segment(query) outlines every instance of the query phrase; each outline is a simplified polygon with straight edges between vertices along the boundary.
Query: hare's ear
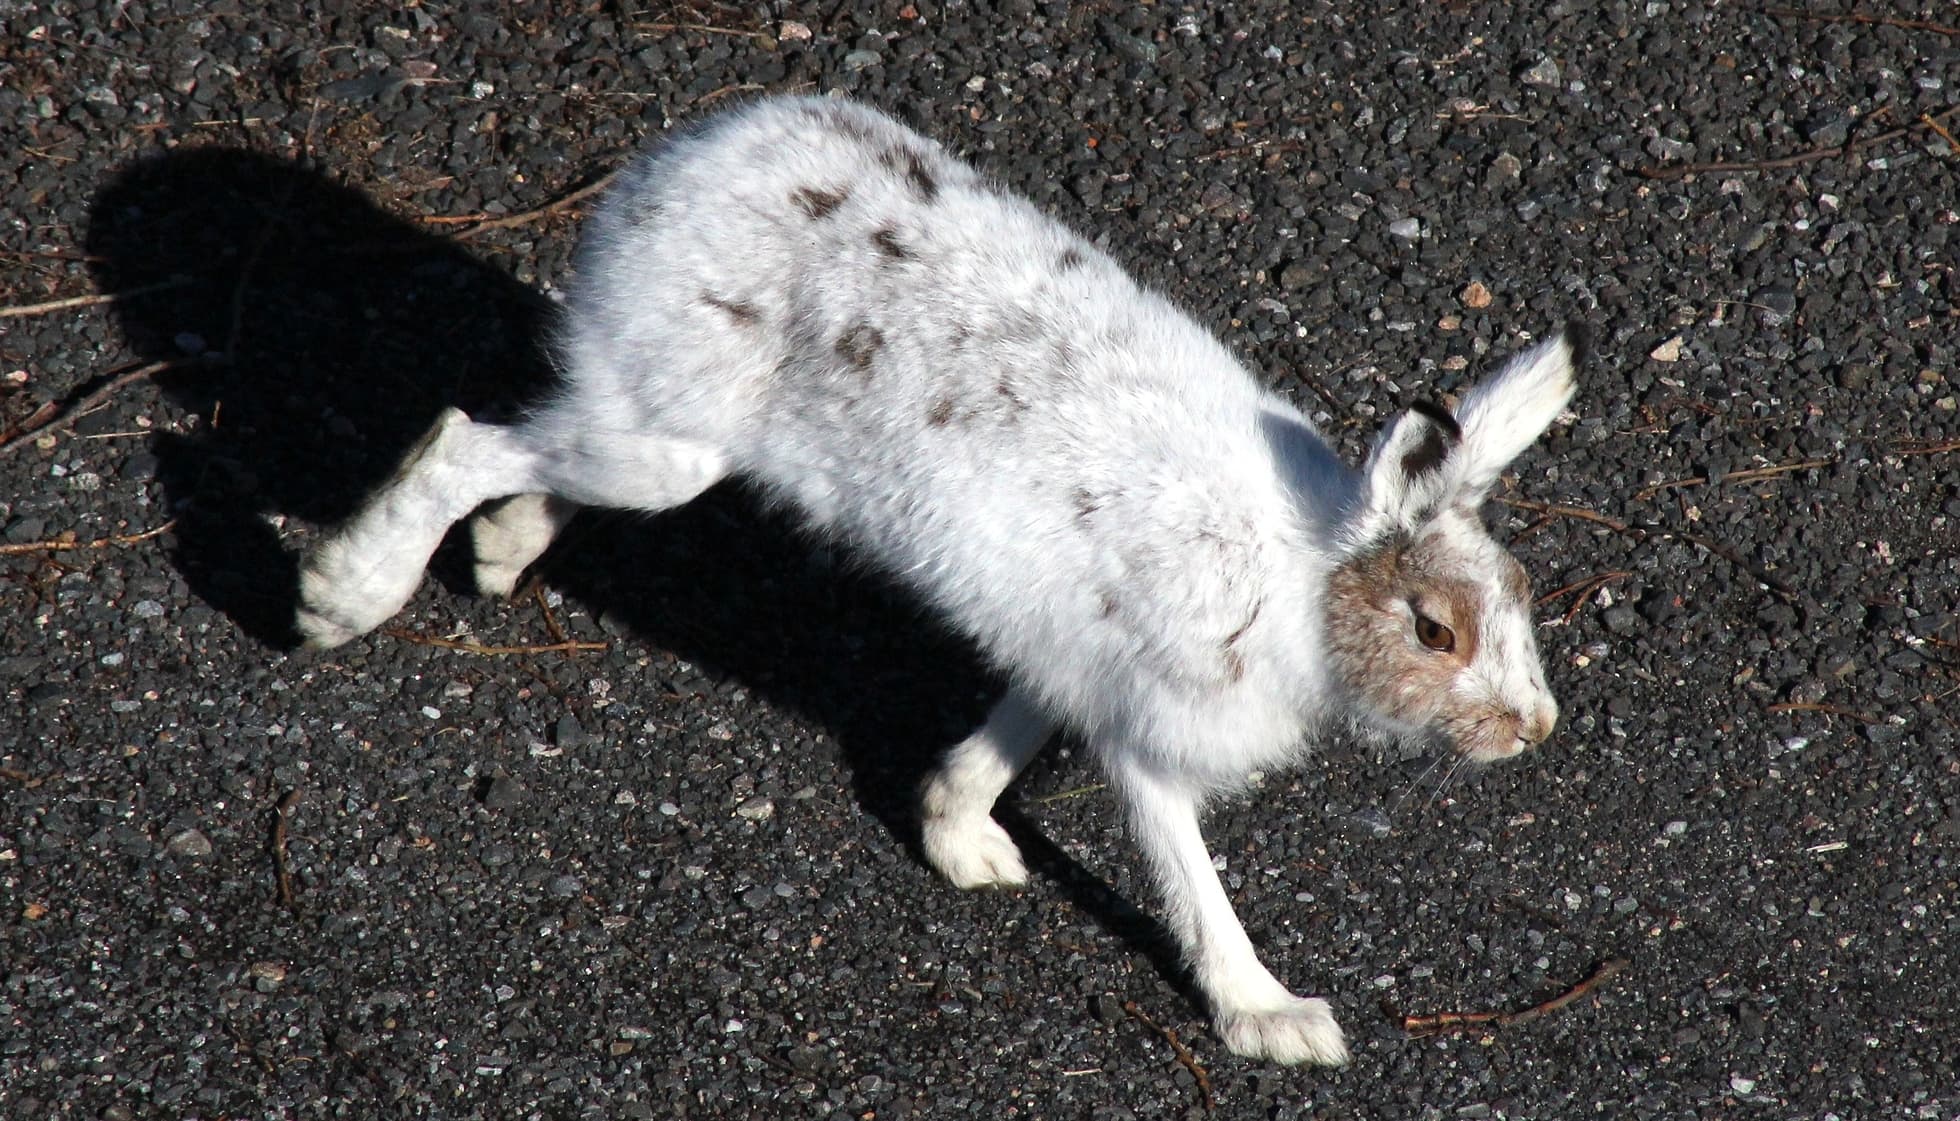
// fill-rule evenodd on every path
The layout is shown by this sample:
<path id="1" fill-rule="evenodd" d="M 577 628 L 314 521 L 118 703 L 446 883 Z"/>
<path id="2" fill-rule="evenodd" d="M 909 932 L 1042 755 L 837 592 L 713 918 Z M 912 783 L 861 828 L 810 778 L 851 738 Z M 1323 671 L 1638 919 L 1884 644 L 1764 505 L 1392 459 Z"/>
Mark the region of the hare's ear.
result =
<path id="1" fill-rule="evenodd" d="M 1451 495 L 1452 472 L 1445 470 L 1460 449 L 1462 434 L 1458 421 L 1440 407 L 1421 401 L 1399 416 L 1379 437 L 1365 467 L 1365 538 L 1391 531 L 1414 533 Z"/>
<path id="2" fill-rule="evenodd" d="M 1449 463 L 1453 502 L 1469 507 L 1480 503 L 1507 466 L 1548 429 L 1576 392 L 1575 369 L 1587 346 L 1587 333 L 1582 325 L 1571 324 L 1558 336 L 1513 359 L 1495 375 L 1469 391 L 1455 412 L 1463 436 Z"/>

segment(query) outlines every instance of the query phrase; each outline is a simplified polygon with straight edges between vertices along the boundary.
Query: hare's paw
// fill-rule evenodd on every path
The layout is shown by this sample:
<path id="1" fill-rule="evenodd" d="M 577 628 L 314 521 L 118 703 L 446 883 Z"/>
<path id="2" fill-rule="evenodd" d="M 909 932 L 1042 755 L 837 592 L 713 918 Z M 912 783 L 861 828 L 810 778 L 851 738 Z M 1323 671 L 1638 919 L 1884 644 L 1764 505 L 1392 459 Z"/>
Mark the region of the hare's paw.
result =
<path id="1" fill-rule="evenodd" d="M 1230 1051 L 1247 1058 L 1261 1058 L 1284 1064 L 1344 1065 L 1350 1056 L 1342 1032 L 1325 1000 L 1288 996 L 1283 1004 L 1217 1012 L 1214 1025 Z"/>
<path id="2" fill-rule="evenodd" d="M 375 628 L 397 612 L 411 596 L 421 573 L 419 567 L 405 567 L 406 578 L 371 556 L 362 556 L 360 548 L 344 536 L 328 540 L 306 562 L 299 579 L 299 604 L 294 624 L 307 646 L 317 649 L 335 647 Z"/>
<path id="3" fill-rule="evenodd" d="M 511 596 L 523 572 L 543 554 L 560 528 L 571 517 L 573 505 L 542 494 L 515 495 L 487 509 L 471 521 L 475 584 L 481 594 L 503 597 Z"/>
<path id="4" fill-rule="evenodd" d="M 954 886 L 968 890 L 984 888 L 1011 888 L 1023 886 L 1027 881 L 1027 872 L 1018 847 L 1002 827 L 989 816 L 929 815 L 924 820 L 922 834 L 924 852 L 929 863 Z"/>

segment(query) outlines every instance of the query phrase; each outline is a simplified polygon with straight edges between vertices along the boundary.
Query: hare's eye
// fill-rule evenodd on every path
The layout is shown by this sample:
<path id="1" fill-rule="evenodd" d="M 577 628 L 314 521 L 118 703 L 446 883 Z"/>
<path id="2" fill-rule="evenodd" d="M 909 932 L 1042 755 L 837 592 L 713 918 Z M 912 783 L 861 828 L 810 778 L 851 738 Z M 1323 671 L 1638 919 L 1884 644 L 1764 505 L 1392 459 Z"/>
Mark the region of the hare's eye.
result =
<path id="1" fill-rule="evenodd" d="M 1455 645 L 1455 634 L 1450 627 L 1418 611 L 1415 615 L 1415 632 L 1419 642 L 1425 647 L 1431 650 L 1444 653 L 1453 652 Z"/>

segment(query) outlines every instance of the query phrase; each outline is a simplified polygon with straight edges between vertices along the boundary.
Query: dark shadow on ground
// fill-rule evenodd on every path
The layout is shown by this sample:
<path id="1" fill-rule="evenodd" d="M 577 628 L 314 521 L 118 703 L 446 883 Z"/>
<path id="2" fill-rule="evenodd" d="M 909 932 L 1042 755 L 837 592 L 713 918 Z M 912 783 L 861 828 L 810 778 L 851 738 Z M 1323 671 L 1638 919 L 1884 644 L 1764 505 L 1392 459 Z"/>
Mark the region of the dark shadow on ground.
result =
<path id="1" fill-rule="evenodd" d="M 118 321 L 131 346 L 148 360 L 183 362 L 157 381 L 197 426 L 155 437 L 158 477 L 177 522 L 175 561 L 194 593 L 265 644 L 292 646 L 297 563 L 273 526 L 279 516 L 328 525 L 348 517 L 449 403 L 482 419 L 510 411 L 549 387 L 548 301 L 461 246 L 382 210 L 364 195 L 298 163 L 252 151 L 207 148 L 166 154 L 126 169 L 97 194 L 87 242 L 102 292 L 177 286 L 117 303 Z M 735 486 L 721 486 L 688 507 L 655 516 L 586 512 L 541 564 L 546 581 L 598 617 L 613 616 L 636 638 L 750 689 L 830 730 L 843 749 L 860 803 L 917 850 L 912 793 L 941 750 L 976 726 L 996 688 L 966 642 L 938 627 L 915 600 L 809 542 Z M 1014 826 L 1036 867 L 1064 885 L 1076 903 L 1178 976 L 1163 929 L 1022 823 Z M 458 595 L 470 592 L 456 539 L 437 559 L 437 576 Z"/>
<path id="2" fill-rule="evenodd" d="M 538 345 L 546 307 L 540 296 L 448 242 L 380 210 L 364 195 L 294 162 L 248 150 L 205 148 L 167 153 L 127 168 L 97 194 L 86 240 L 101 291 L 124 292 L 180 284 L 115 305 L 127 342 L 149 360 L 191 360 L 156 380 L 200 424 L 188 433 L 157 435 L 158 476 L 178 520 L 176 561 L 193 591 L 262 642 L 289 645 L 296 568 L 267 517 L 282 514 L 326 524 L 343 519 L 448 402 L 477 411 L 546 383 L 548 366 Z"/>

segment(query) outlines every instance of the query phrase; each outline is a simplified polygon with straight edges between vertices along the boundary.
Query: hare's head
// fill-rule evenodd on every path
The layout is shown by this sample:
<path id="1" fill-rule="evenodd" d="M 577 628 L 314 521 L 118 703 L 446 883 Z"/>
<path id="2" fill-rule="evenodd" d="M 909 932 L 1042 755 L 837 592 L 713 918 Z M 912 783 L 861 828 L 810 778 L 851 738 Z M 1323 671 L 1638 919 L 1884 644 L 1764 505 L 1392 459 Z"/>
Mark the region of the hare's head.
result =
<path id="1" fill-rule="evenodd" d="M 1575 392 L 1573 369 L 1583 341 L 1578 330 L 1569 331 L 1523 355 L 1466 395 L 1454 414 L 1426 404 L 1403 414 L 1382 433 L 1367 463 L 1358 507 L 1348 525 L 1343 558 L 1330 576 L 1326 624 L 1335 671 L 1345 686 L 1376 716 L 1396 725 L 1441 730 L 1458 753 L 1483 762 L 1513 756 L 1548 737 L 1558 716 L 1532 636 L 1530 583 L 1520 564 L 1492 539 L 1481 522 L 1480 507 L 1502 471 L 1549 427 Z"/>

